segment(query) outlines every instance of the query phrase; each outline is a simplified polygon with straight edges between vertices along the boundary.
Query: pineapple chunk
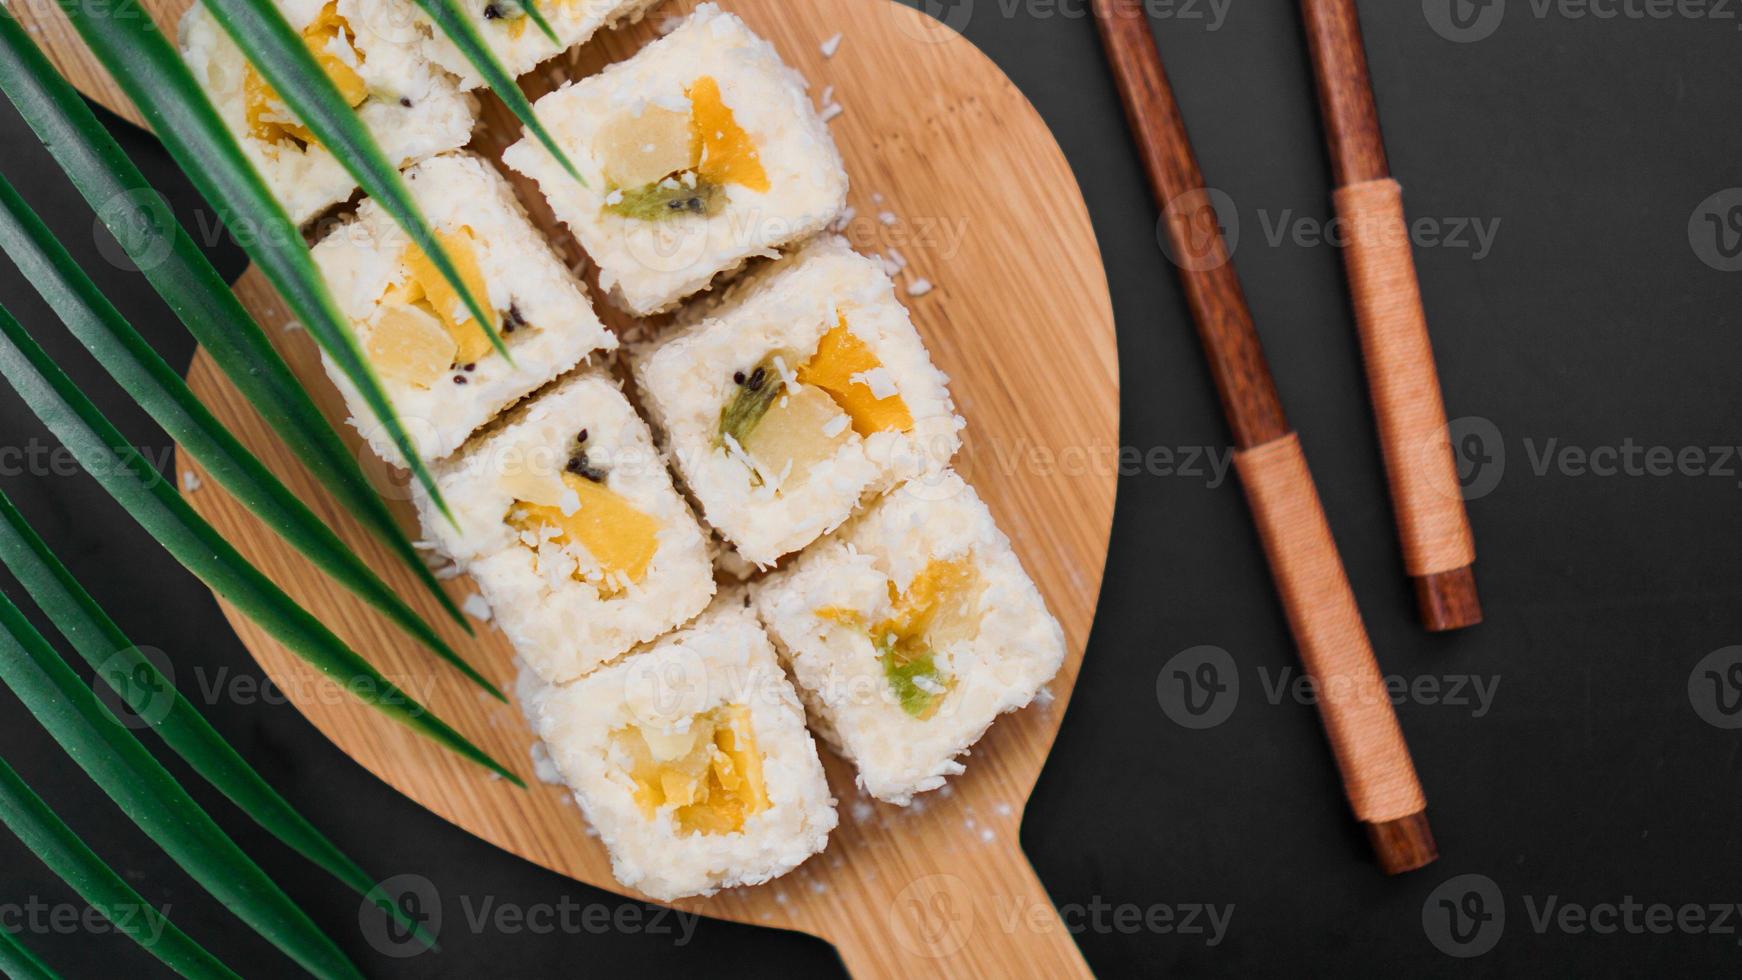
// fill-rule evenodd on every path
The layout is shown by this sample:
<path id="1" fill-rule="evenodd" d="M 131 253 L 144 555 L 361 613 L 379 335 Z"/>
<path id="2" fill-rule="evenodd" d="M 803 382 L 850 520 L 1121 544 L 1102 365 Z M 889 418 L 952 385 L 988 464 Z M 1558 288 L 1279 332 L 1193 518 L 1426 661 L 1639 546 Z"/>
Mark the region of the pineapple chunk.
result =
<path id="1" fill-rule="evenodd" d="M 613 733 L 614 740 L 630 761 L 628 773 L 634 785 L 633 797 L 647 819 L 652 819 L 661 808 L 673 806 L 676 825 L 683 835 L 732 833 L 742 830 L 746 818 L 769 808 L 761 756 L 756 747 L 749 709 L 739 705 L 728 705 L 691 717 L 687 731 L 677 732 L 627 728 Z"/>
<path id="2" fill-rule="evenodd" d="M 620 114 L 602 128 L 597 143 L 607 181 L 618 188 L 639 188 L 662 181 L 667 177 L 694 168 L 696 160 L 690 117 L 649 103 L 638 116 L 630 111 Z"/>
<path id="3" fill-rule="evenodd" d="M 710 76 L 704 76 L 693 82 L 688 92 L 692 103 L 691 124 L 693 135 L 692 165 L 702 181 L 718 185 L 738 184 L 758 193 L 767 193 L 771 186 L 760 159 L 760 152 L 753 139 L 737 122 L 734 113 L 723 101 L 718 81 Z"/>
<path id="4" fill-rule="evenodd" d="M 369 336 L 367 354 L 374 369 L 386 378 L 424 388 L 430 387 L 453 365 L 457 343 L 435 316 L 416 306 L 391 306 L 383 312 Z"/>
<path id="5" fill-rule="evenodd" d="M 566 472 L 562 476 L 563 485 L 578 497 L 579 507 L 567 514 L 562 506 L 543 505 L 523 500 L 516 501 L 507 518 L 509 524 L 519 530 L 541 533 L 544 527 L 555 527 L 559 533 L 553 540 L 560 544 L 574 542 L 590 554 L 608 581 L 602 591 L 610 592 L 609 583 L 620 576 L 633 583 L 641 581 L 658 549 L 659 521 L 637 509 L 621 496 L 603 486 L 575 473 Z"/>
<path id="6" fill-rule="evenodd" d="M 863 437 L 885 430 L 907 431 L 913 428 L 913 419 L 904 401 L 898 393 L 879 398 L 865 377 L 872 372 L 884 370 L 880 361 L 867 345 L 848 329 L 845 316 L 841 315 L 839 324 L 824 335 L 814 356 L 797 371 L 800 383 L 814 385 L 826 391 L 851 419 L 854 430 Z"/>
<path id="7" fill-rule="evenodd" d="M 850 426 L 832 399 L 819 388 L 803 384 L 787 389 L 783 397 L 774 401 L 745 439 L 742 447 L 763 473 L 774 475 L 786 474 L 785 481 L 800 482 L 810 467 L 833 456 L 850 437 Z"/>
<path id="8" fill-rule="evenodd" d="M 348 23 L 338 12 L 335 0 L 325 5 L 312 23 L 302 31 L 302 38 L 323 71 L 333 82 L 348 105 L 355 108 L 368 97 L 368 85 L 355 68 L 331 50 L 335 41 L 341 41 L 355 53 L 359 64 L 364 58 L 363 52 L 355 46 L 355 36 Z M 271 85 L 249 63 L 245 70 L 243 89 L 246 119 L 251 133 L 259 139 L 275 143 L 289 136 L 312 146 L 317 142 L 311 131 L 295 120 Z"/>
<path id="9" fill-rule="evenodd" d="M 400 293 L 403 301 L 414 301 L 421 296 L 441 320 L 457 345 L 454 364 L 475 364 L 494 350 L 489 336 L 451 285 L 425 253 L 414 244 L 409 244 L 402 259 L 410 274 L 415 289 Z M 453 231 L 437 230 L 434 237 L 451 258 L 468 290 L 482 304 L 489 304 L 489 294 L 477 260 L 476 243 L 469 228 L 463 226 Z"/>

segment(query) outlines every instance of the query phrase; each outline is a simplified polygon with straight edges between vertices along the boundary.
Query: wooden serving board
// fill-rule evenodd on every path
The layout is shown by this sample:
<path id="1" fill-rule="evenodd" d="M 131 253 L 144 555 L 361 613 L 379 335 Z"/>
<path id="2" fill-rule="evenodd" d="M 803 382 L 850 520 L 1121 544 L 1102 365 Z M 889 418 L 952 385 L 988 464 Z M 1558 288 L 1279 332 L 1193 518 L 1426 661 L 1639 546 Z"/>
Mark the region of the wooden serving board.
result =
<path id="1" fill-rule="evenodd" d="M 887 0 L 725 0 L 811 81 L 816 96 L 828 85 L 846 112 L 831 123 L 853 181 L 851 240 L 865 253 L 900 252 L 911 264 L 898 283 L 928 279 L 934 291 L 905 299 L 969 426 L 958 466 L 986 500 L 1066 631 L 1070 654 L 1046 696 L 1030 708 L 1000 720 L 969 758 L 967 773 L 908 809 L 876 804 L 855 789 L 850 767 L 824 753 L 842 820 L 826 851 L 781 880 L 678 905 L 723 919 L 801 930 L 832 941 L 857 976 L 1081 975 L 1088 970 L 1018 846 L 1021 812 L 1061 722 L 1080 664 L 1100 586 L 1113 511 L 1118 437 L 1118 378 L 1111 306 L 1094 234 L 1073 174 L 1042 120 L 1013 84 L 968 41 L 922 14 Z M 410 693 L 532 784 L 523 791 L 428 743 L 346 696 L 226 605 L 225 613 L 263 668 L 318 727 L 357 761 L 428 809 L 505 850 L 591 885 L 617 891 L 605 852 L 564 790 L 535 781 L 530 760 L 532 736 L 515 706 L 494 702 L 317 572 L 207 478 L 184 454 L 178 462 L 183 487 L 194 506 L 263 570 Z M 512 686 L 511 648 L 501 634 L 481 624 L 477 640 L 465 640 L 393 558 L 340 510 L 276 443 L 268 428 L 200 351 L 190 367 L 189 382 L 219 417 L 504 690 Z M 310 342 L 254 269 L 235 287 L 332 419 L 347 415 Z M 59 64 L 90 96 L 129 116 L 132 109 L 84 51 L 54 4 L 15 5 Z M 569 72 L 587 73 L 627 56 L 655 36 L 655 22 L 693 8 L 693 0 L 673 0 L 642 24 L 615 31 L 522 80 L 535 97 Z M 360 447 L 357 451 L 408 527 L 415 525 L 403 478 Z M 492 157 L 519 133 L 500 106 L 490 99 L 475 148 Z M 579 257 L 529 185 L 521 196 L 560 247 Z M 189 0 L 146 0 L 159 22 L 172 26 Z M 820 47 L 839 31 L 845 38 L 832 59 Z M 472 590 L 462 578 L 450 583 L 458 597 Z"/>

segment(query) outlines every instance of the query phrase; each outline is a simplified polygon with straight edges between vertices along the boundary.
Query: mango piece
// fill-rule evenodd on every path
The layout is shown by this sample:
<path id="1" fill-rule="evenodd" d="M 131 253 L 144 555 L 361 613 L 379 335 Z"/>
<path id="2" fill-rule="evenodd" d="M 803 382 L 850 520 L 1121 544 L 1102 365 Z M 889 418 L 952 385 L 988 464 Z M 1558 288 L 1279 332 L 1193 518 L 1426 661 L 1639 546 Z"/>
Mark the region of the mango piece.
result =
<path id="1" fill-rule="evenodd" d="M 553 540 L 559 543 L 576 542 L 589 553 L 609 580 L 621 575 L 633 583 L 641 581 L 658 549 L 659 521 L 634 507 L 624 498 L 604 486 L 573 473 L 562 473 L 562 483 L 579 498 L 579 508 L 566 514 L 561 506 L 548 506 L 517 500 L 506 520 L 517 529 L 541 533 L 544 527 L 554 527 L 560 532 Z"/>
<path id="2" fill-rule="evenodd" d="M 453 338 L 437 318 L 419 307 L 394 305 L 383 312 L 369 336 L 367 353 L 374 370 L 386 378 L 428 389 L 452 367 L 457 346 Z"/>
<path id="3" fill-rule="evenodd" d="M 883 369 L 881 362 L 865 343 L 850 331 L 843 313 L 837 326 L 823 336 L 815 355 L 797 370 L 798 381 L 824 389 L 851 419 L 854 430 L 864 438 L 880 431 L 910 431 L 913 426 L 913 419 L 904 401 L 898 393 L 879 398 L 864 376 Z"/>
<path id="4" fill-rule="evenodd" d="M 748 817 L 769 808 L 761 756 L 757 749 L 749 709 L 740 705 L 727 705 L 692 717 L 686 733 L 647 731 L 631 727 L 613 733 L 613 738 L 629 758 L 628 773 L 634 785 L 633 798 L 649 820 L 667 805 L 674 808 L 674 819 L 681 834 L 716 834 L 740 831 Z"/>
<path id="5" fill-rule="evenodd" d="M 692 165 L 701 180 L 718 185 L 738 184 L 758 193 L 767 193 L 771 186 L 761 161 L 759 149 L 748 133 L 737 123 L 734 113 L 724 102 L 718 82 L 710 76 L 702 76 L 693 82 L 687 93 L 691 101 Z"/>
<path id="6" fill-rule="evenodd" d="M 637 189 L 656 184 L 668 177 L 691 169 L 696 165 L 694 141 L 690 116 L 649 103 L 639 114 L 625 110 L 601 128 L 595 144 L 608 182 L 618 188 Z"/>
<path id="7" fill-rule="evenodd" d="M 342 39 L 355 50 L 359 63 L 364 59 L 363 52 L 354 46 L 354 35 L 347 21 L 338 13 L 335 2 L 328 2 L 313 21 L 300 35 L 322 69 L 333 82 L 349 105 L 354 108 L 368 97 L 367 83 L 353 67 L 329 49 L 333 41 Z M 275 143 L 289 136 L 311 146 L 317 142 L 311 131 L 296 121 L 271 85 L 249 63 L 246 67 L 243 83 L 245 114 L 250 132 L 257 138 Z"/>
<path id="8" fill-rule="evenodd" d="M 493 352 L 494 348 L 483 326 L 477 322 L 460 296 L 425 253 L 414 244 L 409 244 L 402 258 L 416 287 L 453 337 L 457 346 L 455 364 L 475 364 Z M 469 292 L 481 304 L 489 304 L 489 294 L 477 260 L 475 241 L 469 228 L 463 226 L 453 230 L 436 230 L 435 237 L 454 263 Z"/>
<path id="9" fill-rule="evenodd" d="M 743 448 L 763 472 L 776 475 L 786 472 L 786 481 L 800 482 L 810 467 L 835 455 L 841 445 L 850 438 L 848 421 L 830 397 L 818 387 L 806 385 L 786 389 L 785 395 L 771 403 L 761 419 L 744 439 Z"/>
<path id="10" fill-rule="evenodd" d="M 911 582 L 905 594 L 897 594 L 893 582 L 889 586 L 894 608 L 892 616 L 869 630 L 886 677 L 905 712 L 922 721 L 934 716 L 955 678 L 945 677 L 935 662 L 935 648 L 947 642 L 970 638 L 978 631 L 979 574 L 970 559 L 931 560 Z"/>

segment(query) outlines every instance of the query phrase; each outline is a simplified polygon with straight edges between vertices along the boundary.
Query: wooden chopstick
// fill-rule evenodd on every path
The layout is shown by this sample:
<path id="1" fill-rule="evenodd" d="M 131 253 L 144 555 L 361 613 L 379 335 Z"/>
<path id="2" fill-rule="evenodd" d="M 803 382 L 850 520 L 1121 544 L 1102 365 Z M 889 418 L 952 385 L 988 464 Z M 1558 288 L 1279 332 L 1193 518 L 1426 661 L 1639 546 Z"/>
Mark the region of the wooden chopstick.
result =
<path id="1" fill-rule="evenodd" d="M 1301 7 L 1313 60 L 1335 184 L 1339 216 L 1351 236 L 1345 257 L 1401 543 L 1425 627 L 1436 632 L 1480 623 L 1482 614 L 1473 572 L 1474 546 L 1449 440 L 1446 417 L 1401 203 L 1401 188 L 1391 179 L 1354 0 L 1302 0 Z"/>
<path id="2" fill-rule="evenodd" d="M 1318 704 L 1352 807 L 1367 831 L 1382 870 L 1394 874 L 1424 866 L 1437 857 L 1422 791 L 1296 434 L 1291 431 L 1162 66 L 1142 0 L 1094 0 L 1097 23 L 1125 105 L 1128 121 L 1161 208 L 1185 291 L 1236 446 L 1236 461 L 1301 658 L 1323 693 Z"/>

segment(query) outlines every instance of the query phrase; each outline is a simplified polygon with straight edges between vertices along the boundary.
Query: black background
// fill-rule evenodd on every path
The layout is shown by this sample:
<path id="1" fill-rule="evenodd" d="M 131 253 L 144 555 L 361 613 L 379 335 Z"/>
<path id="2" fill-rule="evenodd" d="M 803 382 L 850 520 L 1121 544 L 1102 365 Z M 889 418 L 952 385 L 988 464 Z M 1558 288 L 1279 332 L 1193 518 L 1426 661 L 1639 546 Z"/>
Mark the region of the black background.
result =
<path id="1" fill-rule="evenodd" d="M 1537 459 L 1547 447 L 1717 447 L 1737 443 L 1738 277 L 1709 268 L 1690 240 L 1690 220 L 1707 196 L 1738 184 L 1739 5 L 1699 16 L 1580 18 L 1515 0 L 1492 36 L 1460 44 L 1434 33 L 1418 0 L 1361 4 L 1391 157 L 1414 217 L 1499 224 L 1490 252 L 1420 241 L 1417 254 L 1450 414 L 1487 433 L 1499 483 L 1471 502 L 1488 623 L 1458 636 L 1430 637 L 1419 630 L 1401 568 L 1336 249 L 1267 240 L 1269 226 L 1326 219 L 1328 176 L 1297 11 L 1286 0 L 1230 0 L 1219 23 L 1204 0 L 1152 3 L 1163 51 L 1209 182 L 1233 199 L 1242 230 L 1236 258 L 1289 411 L 1303 438 L 1384 669 L 1403 678 L 1478 679 L 1495 692 L 1489 708 L 1412 696 L 1398 708 L 1428 793 L 1443 860 L 1398 880 L 1377 874 L 1341 795 L 1313 707 L 1265 690 L 1295 659 L 1241 496 L 1233 481 L 1162 471 L 1123 478 L 1101 609 L 1074 701 L 1023 824 L 1023 843 L 1098 973 L 1509 975 L 1735 974 L 1738 935 L 1576 932 L 1532 921 L 1545 903 L 1709 905 L 1740 901 L 1738 732 L 1707 724 L 1689 701 L 1689 676 L 1703 656 L 1742 640 L 1737 462 L 1663 476 L 1597 475 Z M 406 801 L 341 755 L 291 708 L 217 701 L 207 715 L 309 817 L 374 872 L 429 877 L 448 909 L 442 952 L 392 961 L 361 939 L 355 898 L 283 850 L 192 779 L 187 783 L 244 845 L 372 975 L 549 976 L 578 973 L 839 974 L 833 950 L 807 937 L 704 921 L 687 944 L 639 930 L 545 936 L 468 927 L 461 905 L 629 904 L 509 858 Z M 1089 21 L 1079 0 L 977 0 L 964 31 L 1006 70 L 1053 127 L 1083 186 L 1104 254 L 1118 317 L 1124 442 L 1140 450 L 1228 445 L 1175 280 L 1155 244 L 1155 216 Z M 209 598 L 84 476 L 21 473 L 14 458 L 0 482 L 137 641 L 168 652 L 181 678 L 256 672 Z M 221 958 L 251 975 L 291 975 L 291 965 L 214 903 L 127 823 L 8 695 L 0 695 L 7 758 L 149 898 Z M 190 341 L 137 277 L 108 264 L 89 213 L 8 106 L 0 115 L 3 169 L 160 349 L 179 365 Z M 1229 650 L 1240 668 L 1241 699 L 1227 723 L 1201 732 L 1178 726 L 1158 706 L 1157 678 L 1170 656 L 1203 643 Z M 1443 955 L 1423 927 L 1430 891 L 1458 874 L 1485 874 L 1504 896 L 1505 932 L 1494 950 L 1471 960 Z M 7 265 L 0 294 L 152 458 L 167 460 L 168 440 L 123 399 Z M 39 929 L 23 938 L 55 966 L 74 976 L 162 969 L 123 937 Z M 1220 943 L 1174 931 L 1119 931 L 1094 906 L 1180 907 L 1197 902 L 1235 907 Z M 0 903 L 78 901 L 13 839 L 0 839 Z M 150 139 L 117 123 L 122 139 L 187 216 L 195 201 Z M 54 445 L 9 391 L 0 395 L 0 447 Z M 238 252 L 215 251 L 228 275 L 241 271 Z M 1041 227 L 980 232 L 1045 237 Z"/>

